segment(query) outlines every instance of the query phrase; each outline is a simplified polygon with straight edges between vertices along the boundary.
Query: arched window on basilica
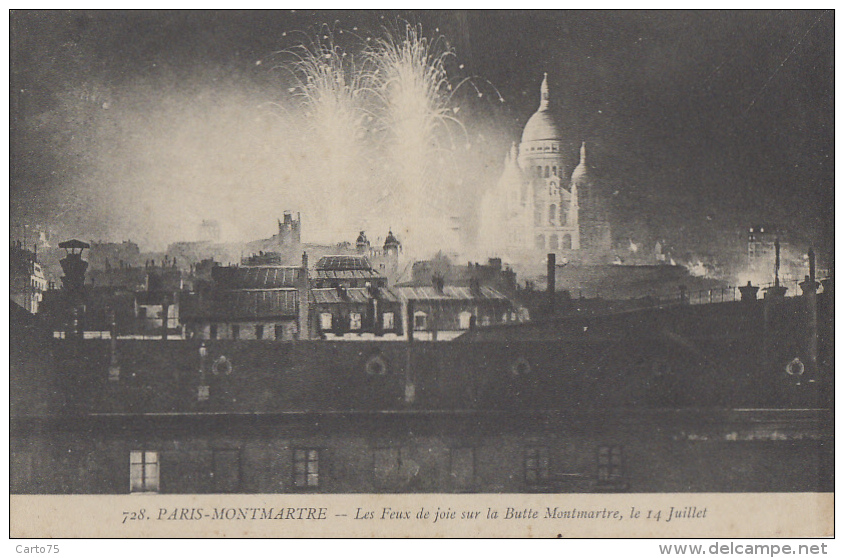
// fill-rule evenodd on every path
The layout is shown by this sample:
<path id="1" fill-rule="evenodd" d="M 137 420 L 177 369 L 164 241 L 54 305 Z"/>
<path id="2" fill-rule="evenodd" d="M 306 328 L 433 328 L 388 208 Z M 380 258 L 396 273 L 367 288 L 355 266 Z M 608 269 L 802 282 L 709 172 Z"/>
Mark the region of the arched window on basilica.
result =
<path id="1" fill-rule="evenodd" d="M 553 225 L 552 226 L 556 224 L 557 207 L 554 203 L 549 206 L 548 219 L 549 225 Z"/>
<path id="2" fill-rule="evenodd" d="M 560 213 L 559 218 L 560 226 L 566 226 L 567 224 L 567 215 L 566 210 L 564 206 L 560 206 Z"/>
<path id="3" fill-rule="evenodd" d="M 559 249 L 559 246 L 558 239 L 557 235 L 551 235 L 549 239 L 549 250 L 555 251 Z"/>
<path id="4" fill-rule="evenodd" d="M 545 166 L 544 171 L 544 177 L 546 178 L 550 178 L 550 168 L 549 166 Z"/>
<path id="5" fill-rule="evenodd" d="M 543 223 L 543 215 L 544 213 L 542 204 L 536 204 L 535 207 L 534 222 L 535 226 L 541 226 Z"/>

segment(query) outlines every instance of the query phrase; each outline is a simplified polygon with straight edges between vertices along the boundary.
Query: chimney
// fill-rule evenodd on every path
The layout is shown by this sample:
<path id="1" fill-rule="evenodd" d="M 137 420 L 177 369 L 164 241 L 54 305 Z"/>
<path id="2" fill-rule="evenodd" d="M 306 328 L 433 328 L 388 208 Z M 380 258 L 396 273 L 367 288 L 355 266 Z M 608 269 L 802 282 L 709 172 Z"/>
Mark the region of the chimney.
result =
<path id="1" fill-rule="evenodd" d="M 298 339 L 307 339 L 310 337 L 309 326 L 309 294 L 310 290 L 309 277 L 308 257 L 307 252 L 303 252 L 300 272 L 298 295 L 298 330 Z"/>
<path id="2" fill-rule="evenodd" d="M 547 258 L 547 284 L 548 304 L 549 314 L 553 316 L 555 312 L 555 284 L 556 262 L 556 258 L 554 253 L 548 253 Z"/>
<path id="3" fill-rule="evenodd" d="M 345 286 L 341 284 L 337 284 L 336 286 L 335 284 L 335 290 L 337 294 L 340 298 L 344 300 L 348 300 L 348 294 Z"/>
<path id="4" fill-rule="evenodd" d="M 742 302 L 751 303 L 755 302 L 757 299 L 757 292 L 759 291 L 759 287 L 753 286 L 751 282 L 752 281 L 748 281 L 746 286 L 743 286 L 738 288 L 740 292 Z"/>
<path id="5" fill-rule="evenodd" d="M 478 279 L 474 277 L 470 279 L 470 290 L 473 297 L 478 298 L 481 296 L 481 292 L 480 283 Z"/>
<path id="6" fill-rule="evenodd" d="M 815 256 L 814 250 L 810 246 L 808 253 L 809 266 L 809 270 L 810 276 L 809 274 L 810 281 L 814 283 L 816 279 Z"/>
<path id="7" fill-rule="evenodd" d="M 432 278 L 432 282 L 435 289 L 438 294 L 443 294 L 444 290 L 444 281 L 443 277 L 438 274 L 434 274 Z"/>
<path id="8" fill-rule="evenodd" d="M 805 280 L 799 285 L 803 291 L 803 297 L 806 303 L 808 313 L 807 334 L 807 351 L 813 367 L 816 365 L 818 356 L 818 322 L 817 299 L 817 290 L 819 285 L 816 281 L 815 258 L 815 253 L 811 247 L 808 252 L 809 268 L 809 275 L 805 277 Z"/>
<path id="9" fill-rule="evenodd" d="M 407 308 L 406 312 L 407 318 L 407 336 L 408 342 L 412 342 L 414 335 L 414 302 L 412 299 L 407 301 Z"/>

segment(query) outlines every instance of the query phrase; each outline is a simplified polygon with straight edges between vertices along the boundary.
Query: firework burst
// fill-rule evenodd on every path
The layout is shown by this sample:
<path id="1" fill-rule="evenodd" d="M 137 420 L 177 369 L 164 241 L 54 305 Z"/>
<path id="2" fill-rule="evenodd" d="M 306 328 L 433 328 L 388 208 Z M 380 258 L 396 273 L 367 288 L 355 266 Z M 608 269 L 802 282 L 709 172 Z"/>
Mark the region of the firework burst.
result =
<path id="1" fill-rule="evenodd" d="M 367 123 L 374 119 L 366 106 L 371 75 L 364 65 L 358 65 L 354 57 L 335 42 L 333 28 L 325 24 L 303 43 L 280 52 L 289 58 L 283 67 L 292 73 L 294 82 L 288 91 L 296 100 L 305 119 L 302 141 L 305 163 L 312 170 L 305 173 L 311 186 L 310 196 L 314 210 L 318 209 L 320 215 L 330 216 L 330 234 L 346 234 L 355 227 L 350 221 L 349 202 L 360 192 L 368 155 L 366 146 L 369 129 Z"/>
<path id="2" fill-rule="evenodd" d="M 448 206 L 448 192 L 454 185 L 444 179 L 453 162 L 457 131 L 465 137 L 465 129 L 455 115 L 457 108 L 451 105 L 452 96 L 459 86 L 452 85 L 446 67 L 447 60 L 455 55 L 442 37 L 431 39 L 423 35 L 421 27 L 406 24 L 402 34 L 387 34 L 386 38 L 378 40 L 365 52 L 373 67 L 371 89 L 377 96 L 379 104 L 379 126 L 392 176 L 389 197 L 407 219 L 405 230 L 409 241 L 419 240 L 423 234 L 432 241 L 443 239 L 430 238 L 431 230 L 446 231 L 450 228 L 443 213 Z"/>

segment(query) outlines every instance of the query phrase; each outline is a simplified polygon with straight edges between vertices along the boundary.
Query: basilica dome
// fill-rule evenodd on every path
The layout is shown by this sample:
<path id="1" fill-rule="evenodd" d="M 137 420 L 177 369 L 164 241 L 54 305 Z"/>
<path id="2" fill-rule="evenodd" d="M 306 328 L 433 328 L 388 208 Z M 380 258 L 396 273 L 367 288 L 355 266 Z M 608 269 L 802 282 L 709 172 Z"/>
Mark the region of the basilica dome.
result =
<path id="1" fill-rule="evenodd" d="M 540 109 L 530 117 L 524 129 L 521 140 L 523 142 L 550 140 L 559 140 L 561 136 L 558 128 L 551 113 L 547 110 Z"/>
<path id="2" fill-rule="evenodd" d="M 541 100 L 539 108 L 529 119 L 524 129 L 521 140 L 523 142 L 554 140 L 561 140 L 561 135 L 559 129 L 550 110 L 550 96 L 547 79 L 547 74 L 545 74 L 541 86 Z"/>

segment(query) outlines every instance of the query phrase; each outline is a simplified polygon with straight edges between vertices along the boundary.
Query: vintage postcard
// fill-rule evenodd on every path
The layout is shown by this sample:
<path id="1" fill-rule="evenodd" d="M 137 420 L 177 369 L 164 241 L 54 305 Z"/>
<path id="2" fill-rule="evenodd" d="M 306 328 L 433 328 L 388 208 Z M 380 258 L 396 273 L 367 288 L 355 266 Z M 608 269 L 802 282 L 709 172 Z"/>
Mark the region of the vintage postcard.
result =
<path id="1" fill-rule="evenodd" d="M 10 15 L 10 525 L 12 537 L 824 537 L 833 535 L 834 12 L 830 11 L 213 11 L 12 11 Z"/>

